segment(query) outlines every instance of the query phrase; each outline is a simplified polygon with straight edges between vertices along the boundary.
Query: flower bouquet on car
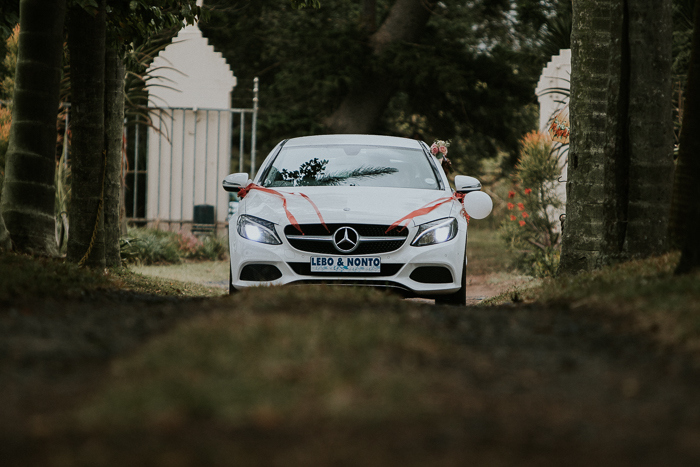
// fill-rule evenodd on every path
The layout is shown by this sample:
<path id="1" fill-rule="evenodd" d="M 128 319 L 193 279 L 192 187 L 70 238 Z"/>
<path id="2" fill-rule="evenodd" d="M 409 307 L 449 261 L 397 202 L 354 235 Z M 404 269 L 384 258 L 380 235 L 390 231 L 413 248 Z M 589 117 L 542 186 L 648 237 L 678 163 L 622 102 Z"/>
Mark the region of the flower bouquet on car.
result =
<path id="1" fill-rule="evenodd" d="M 430 149 L 431 153 L 440 161 L 444 171 L 447 173 L 452 173 L 452 166 L 451 162 L 447 157 L 448 149 L 450 145 L 449 141 L 437 140 L 431 145 Z"/>

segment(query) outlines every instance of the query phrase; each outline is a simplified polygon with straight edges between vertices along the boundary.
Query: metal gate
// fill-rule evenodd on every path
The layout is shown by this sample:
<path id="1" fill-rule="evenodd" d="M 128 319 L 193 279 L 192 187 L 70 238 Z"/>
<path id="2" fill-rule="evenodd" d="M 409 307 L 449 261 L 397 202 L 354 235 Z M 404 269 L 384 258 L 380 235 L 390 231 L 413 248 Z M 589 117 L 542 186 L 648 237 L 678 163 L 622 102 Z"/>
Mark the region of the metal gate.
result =
<path id="1" fill-rule="evenodd" d="M 229 211 L 229 195 L 220 188 L 221 180 L 232 170 L 234 141 L 237 132 L 238 158 L 238 171 L 243 172 L 248 167 L 251 174 L 256 170 L 256 135 L 258 104 L 258 78 L 254 79 L 253 108 L 216 109 L 212 108 L 149 108 L 150 125 L 138 124 L 127 130 L 127 169 L 125 175 L 125 199 L 127 220 L 134 225 L 145 225 L 178 230 L 208 230 L 225 227 Z M 250 132 L 247 131 L 247 115 L 250 115 Z M 249 148 L 249 164 L 246 168 L 246 152 Z M 250 137 L 250 144 L 246 148 L 246 137 Z"/>

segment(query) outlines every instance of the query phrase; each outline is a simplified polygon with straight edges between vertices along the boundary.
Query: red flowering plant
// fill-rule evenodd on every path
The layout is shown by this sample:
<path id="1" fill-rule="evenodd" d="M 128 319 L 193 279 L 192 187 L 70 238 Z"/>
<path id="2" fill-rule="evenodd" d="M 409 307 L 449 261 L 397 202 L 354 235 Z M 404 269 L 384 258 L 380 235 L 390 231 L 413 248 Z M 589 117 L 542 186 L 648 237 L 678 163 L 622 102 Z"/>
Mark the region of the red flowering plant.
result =
<path id="1" fill-rule="evenodd" d="M 526 272 L 539 277 L 554 275 L 558 266 L 561 238 L 559 215 L 564 204 L 556 189 L 560 186 L 561 168 L 561 155 L 558 147 L 548 135 L 532 131 L 521 140 L 520 157 L 516 166 L 512 187 L 508 193 L 506 205 L 509 214 L 500 227 L 500 234 L 510 248 L 519 253 L 518 263 Z"/>
<path id="2" fill-rule="evenodd" d="M 202 246 L 202 241 L 191 233 L 187 232 L 181 232 L 178 236 L 178 244 L 179 250 L 183 253 L 185 257 L 189 257 L 196 256 L 199 250 Z"/>

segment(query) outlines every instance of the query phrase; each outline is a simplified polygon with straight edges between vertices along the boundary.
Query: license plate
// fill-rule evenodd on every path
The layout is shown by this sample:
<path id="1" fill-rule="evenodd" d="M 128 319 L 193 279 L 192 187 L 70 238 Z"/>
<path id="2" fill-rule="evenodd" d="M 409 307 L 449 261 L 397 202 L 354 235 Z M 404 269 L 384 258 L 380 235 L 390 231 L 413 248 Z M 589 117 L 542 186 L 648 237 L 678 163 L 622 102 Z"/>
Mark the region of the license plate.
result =
<path id="1" fill-rule="evenodd" d="M 335 272 L 339 273 L 358 272 L 380 272 L 381 262 L 380 257 L 360 257 L 344 256 L 338 257 L 320 256 L 310 257 L 311 272 Z"/>

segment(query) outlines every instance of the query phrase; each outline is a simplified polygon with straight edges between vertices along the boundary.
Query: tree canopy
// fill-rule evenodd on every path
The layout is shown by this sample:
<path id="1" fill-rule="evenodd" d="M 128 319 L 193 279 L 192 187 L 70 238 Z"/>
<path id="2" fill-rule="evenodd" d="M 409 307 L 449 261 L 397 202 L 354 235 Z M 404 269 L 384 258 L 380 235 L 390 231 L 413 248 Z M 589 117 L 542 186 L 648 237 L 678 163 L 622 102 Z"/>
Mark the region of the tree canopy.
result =
<path id="1" fill-rule="evenodd" d="M 259 147 L 268 151 L 280 138 L 325 132 L 324 123 L 353 88 L 361 85 L 364 74 L 375 73 L 395 83 L 395 88 L 374 132 L 432 139 L 452 139 L 454 154 L 462 154 L 464 160 L 475 161 L 503 150 L 515 156 L 518 137 L 536 126 L 534 87 L 545 59 L 539 53 L 543 32 L 557 2 L 531 0 L 462 2 L 451 0 L 423 4 L 432 8 L 429 20 L 415 40 L 390 43 L 378 54 L 370 45 L 373 27 L 367 27 L 367 4 L 376 25 L 384 23 L 395 1 L 325 0 L 321 9 L 296 11 L 286 0 L 229 1 L 217 0 L 205 4 L 211 16 L 201 27 L 214 46 L 224 54 L 240 82 L 234 94 L 234 106 L 241 107 L 249 103 L 252 78 L 260 77 L 261 111 L 259 122 Z"/>

